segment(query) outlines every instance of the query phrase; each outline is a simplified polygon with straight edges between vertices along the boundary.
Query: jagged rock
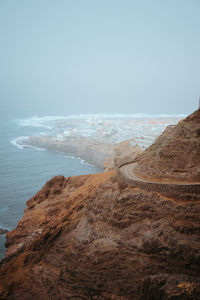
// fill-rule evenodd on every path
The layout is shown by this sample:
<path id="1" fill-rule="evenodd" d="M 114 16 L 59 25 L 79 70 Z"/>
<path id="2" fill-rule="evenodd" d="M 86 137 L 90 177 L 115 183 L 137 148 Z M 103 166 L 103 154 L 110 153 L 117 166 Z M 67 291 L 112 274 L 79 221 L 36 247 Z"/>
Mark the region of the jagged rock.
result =
<path id="1" fill-rule="evenodd" d="M 167 299 L 172 300 L 175 294 L 177 300 L 188 299 L 200 299 L 198 280 L 200 273 L 200 221 L 199 217 L 200 209 L 200 203 L 196 201 L 188 203 L 168 199 L 155 192 L 149 192 L 122 184 L 116 173 L 114 171 L 105 173 L 66 178 L 59 176 L 50 180 L 37 195 L 27 202 L 28 207 L 17 228 L 7 234 L 7 245 L 6 257 L 0 264 L 0 299 L 87 299 Z"/>
<path id="2" fill-rule="evenodd" d="M 142 154 L 142 150 L 138 145 L 132 146 L 131 147 L 132 138 L 131 140 L 127 140 L 120 143 L 116 146 L 114 148 L 112 157 L 107 160 L 104 164 L 104 170 L 106 171 L 110 171 L 115 169 L 124 163 L 130 162 L 134 160 L 141 152 Z"/>
<path id="3" fill-rule="evenodd" d="M 0 235 L 3 235 L 9 232 L 7 229 L 1 228 L 0 229 Z"/>
<path id="4" fill-rule="evenodd" d="M 160 137 L 159 136 L 153 145 L 152 145 L 141 154 L 138 159 L 137 172 L 146 177 L 158 179 L 180 180 L 193 181 L 200 181 L 200 134 L 199 136 L 200 128 L 200 108 L 198 110 L 183 120 L 182 120 L 175 126 L 169 126 Z"/>
<path id="5" fill-rule="evenodd" d="M 163 195 L 155 189 L 145 189 L 143 185 L 137 186 L 121 179 L 118 171 L 113 171 L 96 174 L 65 178 L 61 176 L 55 177 L 46 183 L 44 187 L 31 199 L 27 203 L 27 208 L 16 229 L 8 233 L 6 245 L 7 249 L 5 258 L 0 262 L 0 299 L 21 300 L 47 299 L 52 300 L 63 299 L 170 300 L 200 300 L 200 285 L 199 281 L 200 271 L 200 202 L 198 197 L 194 199 L 187 199 L 187 191 L 183 190 L 181 197 L 175 198 Z M 148 176 L 152 173 L 156 178 L 159 168 L 164 177 L 168 173 L 170 178 L 183 178 L 177 170 L 182 159 L 182 169 L 186 171 L 184 179 L 197 181 L 199 174 L 199 110 L 172 129 L 168 129 L 156 142 L 140 156 L 138 164 L 141 172 L 146 170 Z M 151 167 L 149 172 L 154 172 L 148 174 L 147 166 Z M 183 154 L 178 149 L 184 149 Z"/>

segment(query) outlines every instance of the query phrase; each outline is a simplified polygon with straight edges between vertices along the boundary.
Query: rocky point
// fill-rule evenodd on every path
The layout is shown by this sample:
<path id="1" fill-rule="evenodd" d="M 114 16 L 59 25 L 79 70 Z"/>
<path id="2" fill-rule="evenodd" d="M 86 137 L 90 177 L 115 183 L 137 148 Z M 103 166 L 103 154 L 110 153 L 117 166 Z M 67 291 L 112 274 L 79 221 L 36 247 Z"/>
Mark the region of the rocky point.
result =
<path id="1" fill-rule="evenodd" d="M 31 199 L 27 203 L 25 212 L 16 229 L 7 233 L 6 254 L 0 265 L 0 299 L 17 299 L 21 300 L 42 299 L 91 299 L 172 300 L 200 300 L 200 217 L 200 198 L 190 199 L 168 197 L 155 190 L 151 191 L 122 180 L 116 170 L 103 173 L 65 178 L 61 176 L 54 177 Z M 198 172 L 195 166 L 199 148 L 198 139 L 198 127 L 196 121 L 198 111 L 174 128 L 174 133 L 166 131 L 161 138 L 160 146 L 163 150 L 163 139 L 173 146 L 186 143 L 192 152 L 187 160 L 187 167 L 190 159 L 195 161 L 190 163 L 191 177 L 185 176 L 187 180 L 198 180 Z M 146 150 L 158 157 L 158 145 Z M 194 122 L 192 128 L 188 128 L 190 122 Z M 171 168 L 163 168 L 163 173 Z M 181 167 L 186 171 L 186 164 Z M 190 154 L 185 152 L 185 157 Z M 190 136 L 193 148 L 190 144 Z"/>

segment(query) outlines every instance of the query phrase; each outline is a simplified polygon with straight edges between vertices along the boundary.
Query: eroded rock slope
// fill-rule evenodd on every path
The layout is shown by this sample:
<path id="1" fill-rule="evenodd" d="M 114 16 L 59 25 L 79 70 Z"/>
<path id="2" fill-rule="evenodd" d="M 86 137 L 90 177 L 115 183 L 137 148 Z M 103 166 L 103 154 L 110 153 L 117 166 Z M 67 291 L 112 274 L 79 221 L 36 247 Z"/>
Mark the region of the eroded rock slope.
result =
<path id="1" fill-rule="evenodd" d="M 181 120 L 175 127 L 169 126 L 160 137 L 157 138 L 156 142 L 143 152 L 139 157 L 137 171 L 145 177 L 159 179 L 179 180 L 200 182 L 200 108 L 198 110 L 183 120 Z"/>
<path id="2" fill-rule="evenodd" d="M 0 264 L 0 299 L 39 299 L 144 299 L 155 300 L 162 299 L 173 300 L 200 299 L 200 284 L 199 280 L 200 272 L 200 201 L 178 201 L 165 197 L 155 192 L 147 192 L 137 187 L 131 187 L 121 182 L 115 171 L 105 173 L 66 178 L 59 176 L 52 179 L 31 199 L 27 203 L 27 208 L 16 229 L 7 234 L 7 248 L 6 257 Z"/>

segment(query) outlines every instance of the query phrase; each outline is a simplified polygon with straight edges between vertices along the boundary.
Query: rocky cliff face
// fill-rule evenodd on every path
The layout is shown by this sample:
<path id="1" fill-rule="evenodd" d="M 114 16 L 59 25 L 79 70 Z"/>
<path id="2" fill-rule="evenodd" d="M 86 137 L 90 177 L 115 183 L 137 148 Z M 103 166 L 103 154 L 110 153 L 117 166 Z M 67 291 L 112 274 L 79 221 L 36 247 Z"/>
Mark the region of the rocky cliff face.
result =
<path id="1" fill-rule="evenodd" d="M 120 143 L 114 144 L 99 142 L 95 141 L 91 139 L 82 137 L 76 138 L 69 138 L 66 140 L 62 140 L 60 141 L 50 136 L 44 135 L 42 136 L 31 136 L 26 140 L 21 141 L 22 144 L 28 146 L 33 146 L 61 152 L 81 158 L 88 162 L 106 170 L 107 171 L 114 169 L 118 166 L 124 162 L 130 161 L 143 151 L 141 149 L 138 145 L 132 147 L 129 143 L 133 140 L 126 140 Z"/>
<path id="2" fill-rule="evenodd" d="M 175 127 L 169 126 L 164 132 L 156 141 L 153 145 L 152 145 L 139 156 L 138 163 L 138 172 L 145 177 L 157 179 L 180 180 L 200 182 L 200 109 L 199 109 L 185 119 L 181 121 Z"/>
<path id="3" fill-rule="evenodd" d="M 52 179 L 31 199 L 27 203 L 27 208 L 16 229 L 7 234 L 7 248 L 6 257 L 0 264 L 0 299 L 17 299 L 21 300 L 42 299 L 131 299 L 156 300 L 160 299 L 175 300 L 200 299 L 200 284 L 199 280 L 200 270 L 200 201 L 180 201 L 165 197 L 156 192 L 149 192 L 136 187 L 131 187 L 121 182 L 116 173 L 112 171 L 105 173 L 66 178 L 59 176 Z"/>
<path id="4" fill-rule="evenodd" d="M 53 300 L 62 299 L 97 299 L 166 300 L 200 300 L 200 217 L 200 204 L 199 197 L 188 197 L 188 190 L 181 193 L 181 197 L 175 197 L 163 194 L 157 189 L 146 189 L 144 185 L 134 183 L 130 184 L 125 177 L 123 181 L 118 172 L 114 171 L 97 174 L 66 178 L 59 176 L 52 179 L 31 199 L 27 203 L 27 208 L 16 229 L 7 234 L 7 249 L 5 259 L 0 262 L 0 299 L 20 300 L 45 299 Z M 138 171 L 143 175 L 149 177 L 174 180 L 198 181 L 200 173 L 200 139 L 199 127 L 200 121 L 200 112 L 199 110 L 172 128 L 168 128 L 163 134 L 152 146 L 139 156 L 138 163 Z M 114 164 L 120 163 L 121 156 L 120 151 L 116 149 L 117 158 Z"/>
<path id="5" fill-rule="evenodd" d="M 115 169 L 122 165 L 122 164 L 133 161 L 141 152 L 142 154 L 142 150 L 138 145 L 132 146 L 131 147 L 131 142 L 132 140 L 131 139 L 122 142 L 116 145 L 113 150 L 113 154 L 104 164 L 104 170 L 106 171 L 110 171 Z"/>
<path id="6" fill-rule="evenodd" d="M 27 140 L 23 140 L 18 143 L 24 146 L 32 146 L 46 149 L 56 151 L 62 152 L 72 156 L 79 157 L 84 160 L 101 168 L 104 168 L 104 162 L 112 157 L 113 153 L 114 145 L 107 143 L 98 142 L 84 137 L 77 137 L 79 138 L 73 137 L 69 138 L 66 140 L 59 140 L 47 135 L 40 136 L 30 136 Z"/>

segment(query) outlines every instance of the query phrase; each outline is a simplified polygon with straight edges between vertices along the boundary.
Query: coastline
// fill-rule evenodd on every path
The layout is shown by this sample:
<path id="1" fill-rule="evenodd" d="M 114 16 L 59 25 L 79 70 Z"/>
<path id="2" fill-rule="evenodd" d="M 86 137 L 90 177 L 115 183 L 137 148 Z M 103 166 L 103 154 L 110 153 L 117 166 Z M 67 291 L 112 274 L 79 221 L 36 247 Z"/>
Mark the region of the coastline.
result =
<path id="1" fill-rule="evenodd" d="M 64 153 L 66 156 L 75 157 L 81 160 L 83 160 L 87 163 L 94 165 L 101 168 L 104 168 L 104 162 L 112 157 L 115 146 L 110 144 L 103 143 L 99 143 L 90 139 L 81 137 L 82 138 L 71 138 L 67 140 L 61 141 L 58 140 L 53 137 L 46 135 L 41 136 L 31 136 L 27 139 L 19 141 L 18 144 L 24 147 L 34 147 Z"/>

